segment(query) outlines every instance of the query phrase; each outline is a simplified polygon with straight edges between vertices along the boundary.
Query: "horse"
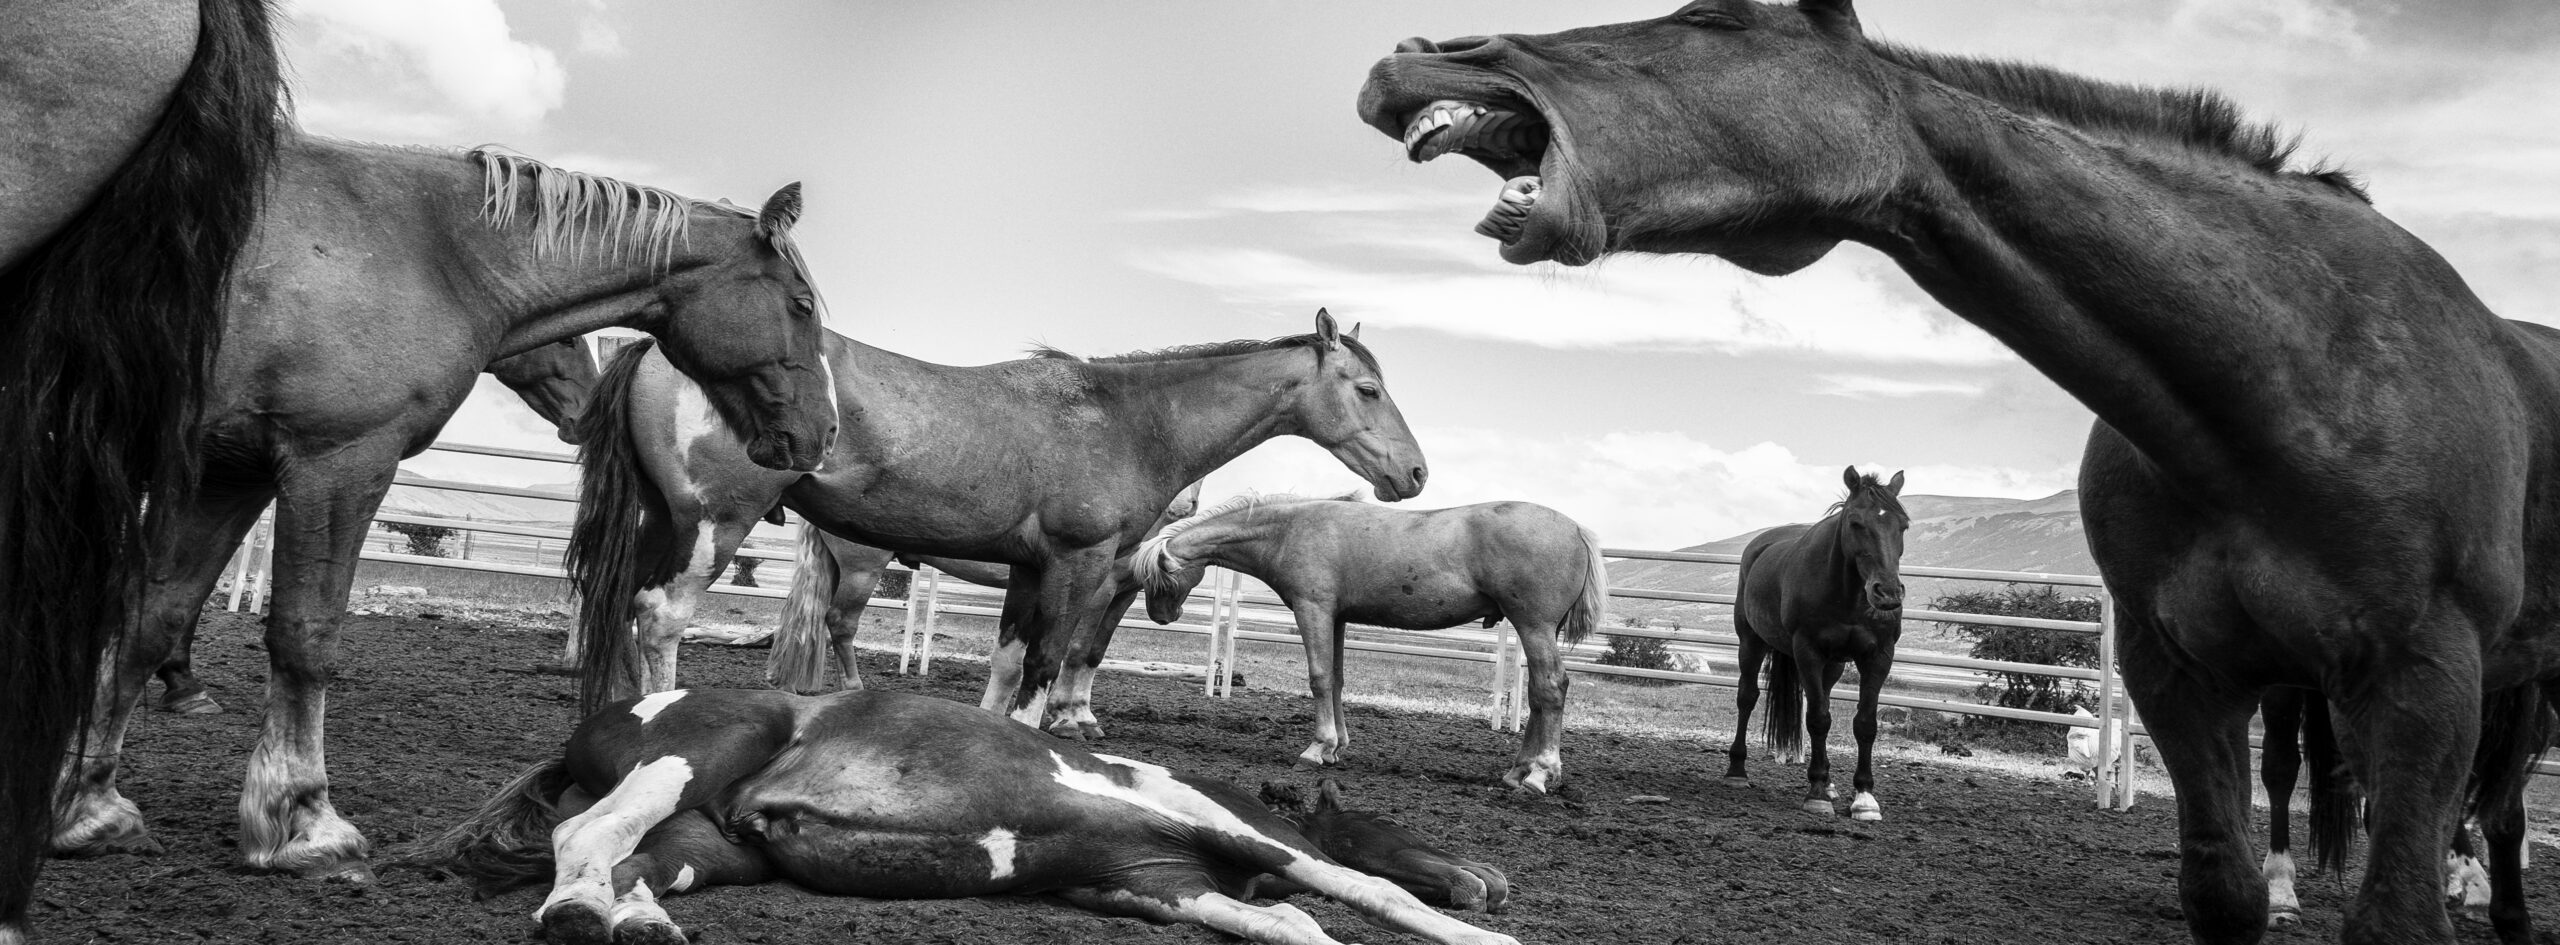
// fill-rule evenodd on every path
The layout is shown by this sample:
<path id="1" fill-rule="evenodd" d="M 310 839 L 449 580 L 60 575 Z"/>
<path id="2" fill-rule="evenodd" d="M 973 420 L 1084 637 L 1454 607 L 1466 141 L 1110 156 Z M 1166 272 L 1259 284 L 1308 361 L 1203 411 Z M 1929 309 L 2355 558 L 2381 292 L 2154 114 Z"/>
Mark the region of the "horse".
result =
<path id="1" fill-rule="evenodd" d="M 1815 524 L 1774 527 L 1752 538 L 1742 553 L 1734 613 L 1739 661 L 1735 734 L 1728 750 L 1727 782 L 1746 785 L 1747 732 L 1765 659 L 1772 703 L 1764 721 L 1767 741 L 1785 763 L 1804 758 L 1808 785 L 1801 809 L 1825 816 L 1835 815 L 1827 743 L 1831 723 L 1830 692 L 1849 662 L 1860 671 L 1858 707 L 1852 721 L 1859 752 L 1849 816 L 1858 821 L 1881 821 L 1881 808 L 1873 793 L 1872 752 L 1877 730 L 1878 697 L 1890 671 L 1900 632 L 1904 588 L 1898 570 L 1909 518 L 1898 499 L 1905 479 L 1899 471 L 1886 483 L 1851 467 L 1842 473 L 1848 495 Z"/>
<path id="2" fill-rule="evenodd" d="M 830 334 L 844 432 L 821 473 L 769 472 L 742 461 L 726 432 L 700 421 L 689 386 L 644 348 L 626 349 L 608 368 L 589 425 L 570 569 L 580 591 L 581 687 L 585 700 L 674 689 L 677 644 L 703 586 L 722 571 L 752 523 L 779 501 L 825 532 L 860 543 L 910 552 L 1009 564 L 1013 568 L 982 706 L 1038 727 L 1052 713 L 1062 727 L 1097 730 L 1089 706 L 1068 703 L 1069 687 L 1052 689 L 1075 646 L 1092 638 L 1118 592 L 1111 573 L 1183 487 L 1272 436 L 1295 435 L 1317 441 L 1389 501 L 1419 494 L 1428 471 L 1369 349 L 1320 310 L 1313 333 L 1180 347 L 1087 360 L 1044 347 L 1025 359 L 970 368 L 931 364 Z M 818 679 L 784 675 L 784 689 L 815 689 Z"/>
<path id="3" fill-rule="evenodd" d="M 1232 785 L 1082 748 L 966 704 L 920 695 L 856 689 L 808 697 L 770 690 L 675 690 L 609 704 L 580 724 L 561 753 L 521 774 L 464 823 L 423 845 L 410 859 L 473 878 L 483 895 L 553 876 L 552 888 L 535 914 L 550 941 L 578 945 L 686 942 L 659 899 L 720 885 L 749 885 L 780 877 L 821 893 L 886 898 L 953 898 L 1009 893 L 1048 893 L 1097 912 L 1203 925 L 1256 942 L 1314 945 L 1335 942 L 1305 913 L 1284 904 L 1259 907 L 1243 900 L 1303 888 L 1339 900 L 1374 924 L 1442 943 L 1517 945 L 1512 939 L 1442 915 L 1394 883 L 1336 862 L 1333 849 L 1434 862 L 1444 890 L 1466 889 L 1471 864 L 1411 839 L 1376 833 L 1338 848 L 1321 847 L 1295 825 Z"/>
<path id="4" fill-rule="evenodd" d="M 577 444 L 576 420 L 600 375 L 593 358 L 588 354 L 582 337 L 571 336 L 489 365 L 486 372 L 498 379 L 552 426 L 564 443 Z M 201 681 L 193 674 L 191 657 L 196 627 L 189 623 L 170 655 L 156 672 L 164 691 L 154 708 L 179 714 L 208 715 L 222 713 L 222 706 L 208 695 Z"/>
<path id="5" fill-rule="evenodd" d="M 779 687 L 804 692 L 822 685 L 826 657 L 832 653 L 844 689 L 861 688 L 854 640 L 883 568 L 893 559 L 911 569 L 927 566 L 979 586 L 1009 591 L 1012 569 L 1009 565 L 892 551 L 839 538 L 814 527 L 803 527 L 798 545 L 797 564 L 770 660 L 769 680 Z M 1112 636 L 1132 604 L 1138 587 L 1130 578 L 1127 556 L 1114 560 L 1112 578 L 1117 589 L 1095 631 L 1070 654 L 1060 682 L 1068 704 L 1084 706 L 1089 716 L 1093 683 Z M 1141 537 L 1152 537 L 1168 524 L 1195 513 L 1202 482 L 1196 480 L 1180 492 Z M 1098 739 L 1105 735 L 1097 719 L 1054 721 L 1058 733 Z"/>
<path id="6" fill-rule="evenodd" d="M 1504 783 L 1543 794 L 1563 780 L 1560 746 L 1568 678 L 1556 642 L 1578 643 L 1601 624 L 1607 595 L 1607 573 L 1593 532 L 1552 509 L 1526 502 L 1504 501 L 1422 511 L 1395 510 L 1343 499 L 1245 494 L 1173 524 L 1142 545 L 1130 564 L 1147 591 L 1150 618 L 1163 624 L 1180 618 L 1185 600 L 1212 563 L 1255 577 L 1271 587 L 1293 614 L 1307 655 L 1309 684 L 1316 707 L 1316 736 L 1298 759 L 1316 766 L 1338 763 L 1348 740 L 1340 689 L 1347 622 L 1410 630 L 1433 630 L 1508 618 L 1526 657 L 1530 719 Z"/>
<path id="7" fill-rule="evenodd" d="M 0 756 L 13 760 L 0 767 L 0 945 L 16 945 L 31 934 L 25 918 L 55 809 L 54 764 L 89 718 L 88 683 L 126 619 L 143 571 L 143 535 L 158 524 L 144 509 L 166 507 L 194 481 L 195 446 L 187 434 L 221 336 L 226 281 L 251 229 L 285 117 L 283 79 L 266 0 L 159 0 L 107 5 L 78 0 L 16 0 L 0 16 L 0 177 L 0 306 Z"/>
<path id="8" fill-rule="evenodd" d="M 1507 262 L 1585 264 L 1613 252 L 1711 254 L 1766 276 L 1798 271 L 1846 239 L 1879 249 L 1937 301 L 2015 351 L 2095 413 L 2078 482 L 2088 541 L 2117 607 L 2123 677 L 2175 784 L 2181 834 L 2179 894 L 2190 933 L 2202 943 L 2255 942 L 2265 934 L 2268 892 L 2250 853 L 2247 723 L 2266 687 L 2295 684 L 2329 693 L 2348 742 L 2396 747 L 2358 771 L 2372 796 L 2366 873 L 2344 927 L 2347 942 L 2448 943 L 2454 934 L 2436 894 L 2475 744 L 2510 737 L 2481 727 L 2482 694 L 2560 675 L 2560 584 L 2528 577 L 2560 569 L 2560 331 L 2497 318 L 2435 251 L 2376 212 L 2350 173 L 2296 162 L 2286 138 L 2212 91 L 2120 85 L 2038 66 L 1923 51 L 1867 38 L 1849 0 L 1695 0 L 1657 19 L 1554 33 L 1406 41 L 1371 69 L 1356 107 L 1415 160 L 1464 153 L 1507 179 L 1485 224 Z"/>
<path id="9" fill-rule="evenodd" d="M 751 459 L 790 470 L 815 467 L 834 430 L 815 294 L 789 234 L 801 206 L 797 187 L 783 187 L 757 212 L 553 167 L 508 152 L 396 148 L 295 135 L 279 153 L 268 205 L 234 276 L 224 347 L 196 431 L 206 461 L 194 494 L 164 508 L 167 526 L 151 537 L 143 605 L 101 678 L 87 752 L 73 760 L 53 848 L 66 856 L 157 849 L 139 810 L 115 789 L 122 733 L 145 685 L 194 623 L 232 548 L 271 500 L 277 503 L 274 588 L 264 639 L 271 663 L 264 731 L 248 761 L 240 808 L 240 858 L 250 869 L 368 881 L 364 838 L 330 803 L 323 749 L 325 704 L 346 597 L 372 517 L 404 458 L 425 449 L 489 364 L 603 326 L 633 326 L 661 338 L 705 384 L 711 411 L 755 435 Z"/>

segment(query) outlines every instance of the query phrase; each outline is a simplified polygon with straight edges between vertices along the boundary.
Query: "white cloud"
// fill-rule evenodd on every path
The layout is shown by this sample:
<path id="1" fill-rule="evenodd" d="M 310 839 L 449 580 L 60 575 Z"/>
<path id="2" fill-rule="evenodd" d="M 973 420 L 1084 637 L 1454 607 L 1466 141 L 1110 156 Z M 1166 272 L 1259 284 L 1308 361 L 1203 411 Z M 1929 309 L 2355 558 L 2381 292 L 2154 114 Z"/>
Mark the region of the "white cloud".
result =
<path id="1" fill-rule="evenodd" d="M 289 57 L 305 80 L 295 83 L 307 123 L 326 131 L 369 137 L 448 137 L 529 129 L 564 102 L 567 75 L 553 50 L 514 38 L 497 0 L 293 0 L 288 8 L 293 24 Z"/>
<path id="2" fill-rule="evenodd" d="M 1884 398 L 1907 398 L 1926 395 L 1951 394 L 1970 397 L 1981 395 L 1985 389 L 1982 384 L 1945 381 L 1920 381 L 1863 375 L 1826 374 L 1816 379 L 1822 383 L 1813 391 L 1817 394 L 1861 400 Z"/>
<path id="3" fill-rule="evenodd" d="M 2357 52 L 2369 50 L 2370 43 L 2360 31 L 2360 22 L 2355 12 L 2337 0 L 2180 0 L 2170 18 L 2171 26 L 2182 30 L 2227 32 L 2254 38 L 2274 37 Z"/>
<path id="4" fill-rule="evenodd" d="M 1439 508 L 1501 500 L 1525 500 L 1553 507 L 1590 527 L 1612 547 L 1667 549 L 1718 539 L 1763 526 L 1816 519 L 1839 496 L 1842 461 L 1809 462 L 1785 446 L 1766 442 L 1731 450 L 1673 431 L 1616 431 L 1590 436 L 1527 436 L 1481 428 L 1441 428 L 1418 433 L 1432 472 L 1424 495 L 1400 504 L 1408 508 Z M 1209 476 L 1206 493 L 1218 498 L 1250 490 L 1325 495 L 1368 490 L 1324 450 L 1303 439 L 1285 438 L 1261 446 Z M 1994 467 L 1935 465 L 1908 468 L 1906 492 L 2038 498 L 2072 486 L 2073 469 L 2023 470 Z M 1861 470 L 1886 474 L 1900 468 L 1861 459 Z"/>

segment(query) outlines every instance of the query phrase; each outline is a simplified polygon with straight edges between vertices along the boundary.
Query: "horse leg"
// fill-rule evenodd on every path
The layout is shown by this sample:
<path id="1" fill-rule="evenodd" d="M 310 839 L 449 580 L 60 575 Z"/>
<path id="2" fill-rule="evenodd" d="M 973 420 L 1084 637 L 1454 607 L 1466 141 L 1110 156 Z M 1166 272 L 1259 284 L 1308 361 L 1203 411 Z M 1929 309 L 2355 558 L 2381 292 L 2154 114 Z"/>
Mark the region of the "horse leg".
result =
<path id="1" fill-rule="evenodd" d="M 1001 713 L 1023 680 L 1026 644 L 1025 634 L 1034 621 L 1040 603 L 1038 574 L 1031 573 L 1031 566 L 1016 565 L 1000 614 L 996 648 L 990 653 L 988 681 L 980 703 L 983 710 Z"/>
<path id="2" fill-rule="evenodd" d="M 1854 795 L 1850 811 L 1853 821 L 1881 821 L 1882 817 L 1880 805 L 1874 795 L 1874 779 L 1872 765 L 1873 746 L 1877 733 L 1877 719 L 1881 689 L 1891 670 L 1894 655 L 1889 648 L 1857 661 L 1860 672 L 1858 705 L 1853 721 L 1853 732 L 1858 748 L 1857 768 L 1853 780 Z"/>
<path id="3" fill-rule="evenodd" d="M 397 443 L 365 443 L 341 451 L 286 458 L 277 518 L 274 587 L 264 638 L 271 662 L 264 730 L 249 760 L 240 806 L 242 860 L 253 869 L 291 872 L 306 877 L 371 882 L 364 838 L 331 805 L 325 759 L 325 708 L 347 596 L 371 520 L 397 469 Z"/>
<path id="4" fill-rule="evenodd" d="M 840 671 L 840 689 L 850 690 L 864 689 L 855 641 L 883 570 L 894 555 L 884 549 L 869 549 L 829 535 L 824 537 L 824 544 L 836 563 L 837 577 L 825 617 L 831 653 Z M 911 584 L 909 594 L 920 591 Z"/>
<path id="5" fill-rule="evenodd" d="M 1062 681 L 1052 700 L 1049 731 L 1056 735 L 1098 740 L 1106 735 L 1092 708 L 1092 690 L 1095 678 L 1116 632 L 1140 592 L 1133 580 L 1115 592 L 1103 618 L 1093 627 L 1088 637 L 1079 641 L 1069 656 Z"/>
<path id="6" fill-rule="evenodd" d="M 692 761 L 670 753 L 636 766 L 592 807 L 559 823 L 551 832 L 556 865 L 553 888 L 534 915 L 552 942 L 568 945 L 613 945 L 617 920 L 626 917 L 664 922 L 666 916 L 643 887 L 619 887 L 618 879 L 642 876 L 646 864 L 627 874 L 620 869 L 654 830 L 682 810 L 701 805 L 729 786 L 728 778 L 697 778 Z"/>
<path id="7" fill-rule="evenodd" d="M 1829 816 L 1837 813 L 1833 801 L 1836 791 L 1830 780 L 1827 738 L 1831 722 L 1830 693 L 1845 670 L 1846 663 L 1829 662 L 1817 657 L 1797 655 L 1798 678 L 1805 681 L 1801 694 L 1806 732 L 1805 754 L 1808 789 L 1801 806 L 1806 812 Z"/>
<path id="8" fill-rule="evenodd" d="M 2225 688 L 2180 668 L 2163 640 L 2165 634 L 2130 600 L 2122 600 L 2119 611 L 2121 676 L 2173 781 L 2180 814 L 2180 898 L 2191 935 L 2200 943 L 2255 943 L 2263 937 L 2267 925 L 2265 880 L 2250 866 L 2248 721 L 2258 705 L 2254 693 Z"/>
<path id="9" fill-rule="evenodd" d="M 680 529 L 678 537 L 690 550 L 684 562 L 666 584 L 638 592 L 634 633 L 641 660 L 641 694 L 678 689 L 677 668 L 683 631 L 688 628 L 707 588 L 727 567 L 756 518 L 733 522 L 706 516 L 696 522 L 690 530 Z"/>
<path id="10" fill-rule="evenodd" d="M 207 492 L 187 502 L 171 503 L 165 536 L 153 543 L 138 619 L 101 667 L 85 752 L 64 758 L 63 785 L 57 792 L 57 820 L 50 848 L 56 855 L 71 856 L 160 852 L 135 804 L 121 796 L 116 786 L 122 742 L 149 679 L 198 619 L 201 606 L 222 573 L 230 549 L 254 524 L 269 497 L 264 493 L 228 496 Z"/>
<path id="11" fill-rule="evenodd" d="M 1050 694 L 1062 669 L 1067 654 L 1094 632 L 1117 589 L 1111 575 L 1116 541 L 1053 556 L 1039 576 L 1036 589 L 1037 601 L 1018 638 L 1022 654 L 1021 672 L 1012 692 L 1001 695 L 1002 711 L 1024 725 L 1040 728 L 1050 702 Z M 1010 583 L 1021 583 L 1024 577 L 1018 567 Z"/>
<path id="12" fill-rule="evenodd" d="M 1512 767 L 1504 776 L 1505 783 L 1543 794 L 1562 782 L 1561 741 L 1566 696 L 1570 681 L 1562 665 L 1555 625 L 1515 622 L 1514 627 L 1524 655 L 1530 716 Z"/>
<path id="13" fill-rule="evenodd" d="M 2368 866 L 2357 896 L 2349 910 L 2342 940 L 2352 945 L 2453 941 L 2453 931 L 2442 904 L 2444 851 L 2461 818 L 2461 796 L 2480 733 L 2482 696 L 2478 653 L 2462 651 L 2475 639 L 2467 625 L 2410 626 L 2409 649 L 2418 650 L 2438 639 L 2437 653 L 2417 652 L 2383 662 L 2379 675 L 2332 699 L 2333 712 L 2358 746 L 2390 746 L 2390 752 L 2367 751 Z"/>
<path id="14" fill-rule="evenodd" d="M 1512 937 L 1478 928 L 1433 909 L 1394 882 L 1327 861 L 1301 856 L 1272 870 L 1281 879 L 1342 903 L 1374 926 L 1403 932 L 1446 945 L 1519 945 Z"/>
<path id="15" fill-rule="evenodd" d="M 1304 912 L 1284 902 L 1262 907 L 1223 894 L 1205 877 L 1193 872 L 1166 869 L 1130 876 L 1111 886 L 1069 888 L 1055 893 L 1074 905 L 1101 913 L 1135 917 L 1161 923 L 1189 923 L 1203 926 L 1253 942 L 1274 945 L 1342 945 Z"/>
<path id="16" fill-rule="evenodd" d="M 2290 851 L 2290 818 L 2292 798 L 2303 759 L 2299 740 L 2306 690 L 2289 687 L 2272 687 L 2262 696 L 2260 706 L 2264 735 L 2260 776 L 2269 804 L 2268 851 L 2259 869 L 2269 889 L 2268 928 L 2289 929 L 2300 922 L 2300 904 L 2294 885 L 2296 866 Z"/>
<path id="17" fill-rule="evenodd" d="M 771 878 L 774 872 L 762 852 L 727 840 L 708 816 L 698 809 L 677 813 L 649 830 L 632 854 L 613 865 L 614 904 L 607 913 L 615 945 L 687 945 L 688 938 L 659 904 L 661 899 L 714 886 L 759 884 Z"/>
<path id="18" fill-rule="evenodd" d="M 1736 699 L 1737 711 L 1734 735 L 1728 751 L 1728 768 L 1725 778 L 1729 784 L 1749 785 L 1746 772 L 1747 754 L 1747 734 L 1750 717 L 1759 698 L 1759 679 L 1764 659 L 1769 655 L 1769 650 L 1736 609 L 1735 620 L 1738 638 L 1738 678 Z"/>
<path id="19" fill-rule="evenodd" d="M 1305 597 L 1291 603 L 1306 655 L 1309 686 L 1315 710 L 1315 738 L 1298 758 L 1300 764 L 1321 766 L 1339 763 L 1347 740 L 1343 722 L 1340 697 L 1340 667 L 1334 658 L 1335 647 L 1344 630 L 1331 599 Z"/>
<path id="20" fill-rule="evenodd" d="M 162 711 L 191 715 L 209 715 L 222 713 L 222 707 L 206 693 L 204 686 L 192 671 L 192 651 L 196 636 L 196 628 L 191 621 L 156 673 L 163 686 L 163 694 L 156 707 Z"/>

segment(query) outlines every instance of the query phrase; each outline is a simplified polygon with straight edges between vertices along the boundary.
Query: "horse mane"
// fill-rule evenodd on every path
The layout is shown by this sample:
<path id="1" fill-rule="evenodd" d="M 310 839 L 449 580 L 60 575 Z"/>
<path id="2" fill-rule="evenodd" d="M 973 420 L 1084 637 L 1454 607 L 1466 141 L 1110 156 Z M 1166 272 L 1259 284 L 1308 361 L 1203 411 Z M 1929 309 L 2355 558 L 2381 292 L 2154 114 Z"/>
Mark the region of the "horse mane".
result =
<path id="1" fill-rule="evenodd" d="M 618 260 L 633 251 L 654 268 L 669 265 L 676 246 L 689 236 L 690 210 L 700 208 L 752 218 L 753 212 L 733 205 L 696 200 L 663 189 L 561 168 L 491 145 L 482 145 L 466 153 L 485 169 L 484 216 L 494 227 L 508 227 L 517 222 L 521 200 L 529 182 L 533 198 L 532 219 L 537 257 L 599 249 L 608 260 Z M 775 247 L 790 256 L 795 267 L 805 273 L 795 250 L 786 250 L 778 239 Z"/>
<path id="2" fill-rule="evenodd" d="M 1029 351 L 1030 357 L 1093 364 L 1148 363 L 1195 360 L 1249 354 L 1269 350 L 1305 347 L 1323 347 L 1324 337 L 1313 332 L 1261 340 L 1247 339 L 1173 346 L 1090 358 L 1073 354 L 1048 345 L 1036 346 Z M 1337 339 L 1373 372 L 1381 372 L 1377 359 L 1358 339 L 1338 334 Z"/>
<path id="3" fill-rule="evenodd" d="M 2288 166 L 2299 145 L 2299 134 L 2286 134 L 2271 124 L 2248 121 L 2235 103 L 2219 92 L 2205 88 L 2133 85 L 2099 80 L 2032 63 L 1930 52 L 1872 39 L 1867 45 L 1879 58 L 2010 108 L 2109 137 L 2168 144 L 2238 160 L 2270 175 L 2304 177 L 2370 204 L 2370 198 L 2352 172 L 2323 163 L 2299 171 Z"/>
<path id="4" fill-rule="evenodd" d="M 1230 514 L 1266 505 L 1280 505 L 1327 501 L 1359 501 L 1357 491 L 1337 496 L 1309 496 L 1291 493 L 1265 493 L 1249 491 L 1230 498 L 1166 525 L 1132 552 L 1129 562 L 1133 574 L 1146 588 L 1159 589 L 1168 586 L 1170 573 L 1188 567 L 1168 553 L 1169 541 L 1196 525 Z"/>

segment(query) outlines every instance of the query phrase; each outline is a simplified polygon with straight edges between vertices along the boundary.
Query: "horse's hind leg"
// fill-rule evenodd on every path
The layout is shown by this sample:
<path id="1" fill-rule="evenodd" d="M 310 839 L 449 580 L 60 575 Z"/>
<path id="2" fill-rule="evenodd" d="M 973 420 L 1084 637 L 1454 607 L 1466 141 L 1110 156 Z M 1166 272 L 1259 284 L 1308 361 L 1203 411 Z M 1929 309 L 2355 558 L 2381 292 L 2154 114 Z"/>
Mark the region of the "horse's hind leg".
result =
<path id="1" fill-rule="evenodd" d="M 613 888 L 615 898 L 608 915 L 614 945 L 687 945 L 687 937 L 659 903 L 662 899 L 714 886 L 759 884 L 771 878 L 773 871 L 761 852 L 729 841 L 701 809 L 677 813 L 650 829 L 631 854 L 613 866 Z"/>
<path id="2" fill-rule="evenodd" d="M 221 714 L 222 707 L 206 693 L 204 685 L 192 671 L 192 651 L 196 636 L 196 626 L 191 621 L 156 674 L 163 686 L 163 694 L 156 707 L 162 711 L 191 715 Z"/>
<path id="3" fill-rule="evenodd" d="M 1027 644 L 1025 637 L 1039 617 L 1035 612 L 1040 608 L 1037 577 L 1027 566 L 1016 566 L 1000 612 L 996 646 L 989 656 L 989 675 L 980 706 L 987 711 L 1004 712 L 1013 694 L 1020 685 L 1025 670 L 1024 661 Z"/>
<path id="4" fill-rule="evenodd" d="M 101 671 L 85 754 L 66 758 L 66 781 L 57 801 L 58 817 L 51 847 L 57 855 L 83 856 L 125 852 L 158 852 L 138 808 L 116 790 L 122 740 L 149 679 L 198 619 L 200 608 L 227 562 L 227 552 L 254 523 L 269 497 L 264 493 L 224 496 L 207 491 L 190 502 L 172 503 L 166 537 L 153 543 L 139 618 Z"/>
<path id="5" fill-rule="evenodd" d="M 861 690 L 865 686 L 858 665 L 857 636 L 883 570 L 894 555 L 884 549 L 869 548 L 827 534 L 822 540 L 837 566 L 837 578 L 825 616 L 831 654 L 840 672 L 839 689 Z M 921 592 L 911 584 L 909 594 Z"/>
<path id="6" fill-rule="evenodd" d="M 1845 670 L 1845 663 L 1828 662 L 1817 657 L 1799 656 L 1796 660 L 1798 678 L 1806 682 L 1801 688 L 1804 712 L 1807 793 L 1801 804 L 1803 810 L 1828 816 L 1837 813 L 1833 801 L 1836 791 L 1831 781 L 1827 738 L 1830 730 L 1832 717 L 1830 693 Z"/>
<path id="7" fill-rule="evenodd" d="M 667 584 L 639 591 L 633 632 L 641 660 L 641 694 L 677 689 L 678 654 L 683 632 L 690 625 L 701 598 L 714 578 L 725 570 L 755 518 L 734 522 L 705 517 L 678 531 L 678 537 L 689 550 L 683 563 Z"/>
<path id="8" fill-rule="evenodd" d="M 1202 875 L 1171 875 L 1169 870 L 1134 875 L 1111 887 L 1081 887 L 1057 891 L 1060 897 L 1077 906 L 1106 914 L 1132 916 L 1162 923 L 1190 923 L 1205 926 L 1253 942 L 1275 945 L 1342 945 L 1303 911 L 1284 903 L 1260 907 L 1222 894 Z"/>
<path id="9" fill-rule="evenodd" d="M 1725 776 L 1729 783 L 1747 785 L 1747 734 L 1751 715 L 1759 698 L 1760 675 L 1763 663 L 1769 654 L 1769 649 L 1744 620 L 1737 609 L 1735 620 L 1738 639 L 1738 674 L 1734 736 L 1728 750 L 1728 769 Z"/>
<path id="10" fill-rule="evenodd" d="M 1873 746 L 1877 733 L 1877 716 L 1881 690 L 1891 670 L 1894 653 L 1888 648 L 1860 660 L 1859 702 L 1853 721 L 1853 732 L 1858 748 L 1857 768 L 1853 780 L 1854 795 L 1850 810 L 1851 819 L 1862 821 L 1882 821 L 1881 807 L 1874 794 L 1875 782 L 1872 765 Z"/>
<path id="11" fill-rule="evenodd" d="M 2272 687 L 2261 697 L 2260 708 L 2264 731 L 2260 777 L 2269 805 L 2268 851 L 2259 869 L 2269 889 L 2269 928 L 2289 929 L 2300 922 L 2300 903 L 2294 887 L 2297 866 L 2290 852 L 2290 808 L 2303 758 L 2299 738 L 2307 690 L 2289 687 Z"/>
<path id="12" fill-rule="evenodd" d="M 1404 932 L 1447 945 L 1519 945 L 1512 937 L 1482 929 L 1430 908 L 1409 892 L 1389 880 L 1309 857 L 1300 857 L 1276 868 L 1277 876 L 1350 907 L 1373 925 Z"/>
<path id="13" fill-rule="evenodd" d="M 1543 794 L 1562 781 L 1561 742 L 1566 697 L 1570 681 L 1561 661 L 1555 625 L 1515 621 L 1516 634 L 1524 653 L 1530 714 L 1514 763 L 1505 776 L 1506 783 Z"/>
<path id="14" fill-rule="evenodd" d="M 1306 597 L 1291 603 L 1306 656 L 1310 691 L 1315 710 L 1315 738 L 1298 758 L 1299 763 L 1320 766 L 1339 763 L 1347 740 L 1341 705 L 1341 668 L 1337 653 L 1345 628 L 1336 615 L 1334 601 L 1319 597 Z"/>

